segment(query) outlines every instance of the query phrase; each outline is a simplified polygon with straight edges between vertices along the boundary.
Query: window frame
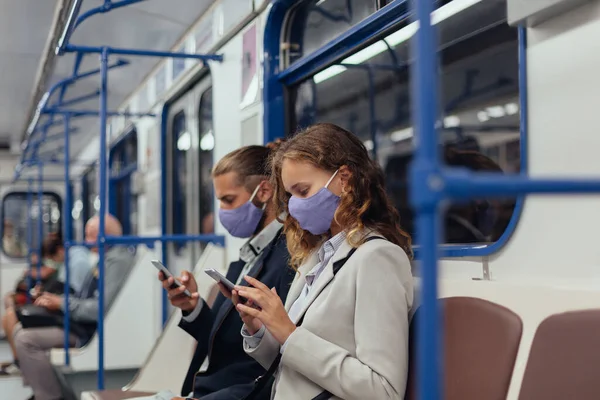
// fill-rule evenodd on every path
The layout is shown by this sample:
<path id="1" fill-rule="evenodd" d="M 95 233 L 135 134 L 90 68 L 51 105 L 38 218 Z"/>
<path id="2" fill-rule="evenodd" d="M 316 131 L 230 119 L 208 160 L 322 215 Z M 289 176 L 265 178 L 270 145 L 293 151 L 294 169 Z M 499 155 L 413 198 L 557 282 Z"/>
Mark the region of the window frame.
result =
<path id="1" fill-rule="evenodd" d="M 294 111 L 289 89 L 340 60 L 365 48 L 395 30 L 411 17 L 409 0 L 401 0 L 390 2 L 368 17 L 320 48 L 309 54 L 304 55 L 286 69 L 284 63 L 284 50 L 280 44 L 288 41 L 285 36 L 293 22 L 290 18 L 290 14 L 307 1 L 300 2 L 292 0 L 277 0 L 273 4 L 266 23 L 264 38 L 264 47 L 265 59 L 263 96 L 264 108 L 264 143 L 271 142 L 278 138 L 281 132 L 288 132 L 293 119 L 292 115 Z M 497 252 L 506 244 L 516 229 L 524 205 L 524 196 L 519 196 L 507 227 L 499 239 L 493 243 L 440 244 L 440 257 L 485 257 Z M 520 129 L 520 175 L 527 175 L 527 117 L 526 30 L 518 27 L 519 81 Z M 415 248 L 415 257 L 419 258 L 418 244 Z"/>
<path id="2" fill-rule="evenodd" d="M 2 197 L 0 208 L 0 219 L 2 223 L 0 226 L 0 237 L 3 238 L 4 232 L 5 208 L 5 201 L 12 196 L 26 196 L 31 193 L 32 198 L 37 200 L 38 194 L 37 192 L 28 192 L 24 190 L 13 190 L 5 193 Z M 63 231 L 63 199 L 59 194 L 53 191 L 46 190 L 42 192 L 42 196 L 48 196 L 53 198 L 56 202 L 60 211 L 60 217 L 58 223 L 58 233 L 60 237 L 62 237 Z M 9 259 L 18 260 L 27 259 L 31 253 L 38 250 L 30 248 L 30 243 L 26 244 L 28 249 L 27 254 L 21 257 L 17 257 L 10 255 L 5 251 L 3 242 L 0 246 L 0 250 L 3 255 Z M 37 223 L 33 228 L 37 230 Z"/>

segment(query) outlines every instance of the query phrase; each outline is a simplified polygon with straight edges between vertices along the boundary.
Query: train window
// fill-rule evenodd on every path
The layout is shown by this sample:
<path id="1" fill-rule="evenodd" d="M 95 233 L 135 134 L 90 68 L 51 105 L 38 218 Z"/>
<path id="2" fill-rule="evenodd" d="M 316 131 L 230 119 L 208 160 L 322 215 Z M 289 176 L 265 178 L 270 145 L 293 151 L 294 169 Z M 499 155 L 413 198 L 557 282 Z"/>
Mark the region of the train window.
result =
<path id="1" fill-rule="evenodd" d="M 84 233 L 86 222 L 99 211 L 99 202 L 97 176 L 98 169 L 96 164 L 93 164 L 83 175 L 81 183 L 81 202 L 74 201 L 73 218 L 76 220 L 80 221 L 82 230 Z"/>
<path id="2" fill-rule="evenodd" d="M 518 32 L 506 24 L 506 5 L 504 1 L 481 2 L 461 10 L 453 4 L 459 0 L 446 4 L 436 14 L 439 37 L 440 85 L 440 149 L 446 164 L 477 170 L 503 171 L 516 174 L 520 169 L 520 121 L 518 73 Z M 402 225 L 413 234 L 413 213 L 408 204 L 406 174 L 413 147 L 412 137 L 410 97 L 410 38 L 416 31 L 416 25 L 406 19 L 396 30 L 341 60 L 290 88 L 290 114 L 294 120 L 287 126 L 304 127 L 317 122 L 332 122 L 348 129 L 360 137 L 367 148 L 384 168 L 389 190 L 402 217 Z M 445 218 L 445 243 L 495 242 L 504 232 L 515 206 L 515 199 L 499 201 L 475 200 L 467 204 L 450 205 Z"/>
<path id="3" fill-rule="evenodd" d="M 2 250 L 8 257 L 19 258 L 26 257 L 29 250 L 28 238 L 31 238 L 31 249 L 36 250 L 39 246 L 39 219 L 42 218 L 42 238 L 51 233 L 61 233 L 61 200 L 55 193 L 43 192 L 40 211 L 39 197 L 37 193 L 14 192 L 6 195 L 2 203 Z"/>
<path id="4" fill-rule="evenodd" d="M 199 107 L 199 168 L 199 186 L 200 190 L 199 213 L 201 223 L 200 230 L 200 234 L 210 234 L 214 233 L 214 200 L 212 179 L 211 172 L 213 165 L 213 152 L 215 140 L 213 130 L 212 107 L 212 87 L 206 90 L 201 96 Z"/>
<path id="5" fill-rule="evenodd" d="M 188 176 L 187 159 L 186 155 L 188 150 L 192 148 L 191 136 L 186 127 L 186 116 L 184 110 L 174 116 L 172 124 L 173 140 L 173 172 L 172 181 L 173 187 L 172 228 L 173 234 L 185 234 L 187 231 L 187 203 L 186 188 Z M 179 254 L 180 250 L 186 247 L 186 243 L 174 243 L 174 250 Z"/>
<path id="6" fill-rule="evenodd" d="M 290 41 L 300 48 L 292 50 L 296 56 L 309 54 L 335 38 L 377 10 L 378 6 L 378 0 L 310 0 L 297 7 L 294 13 L 293 23 L 290 27 Z M 299 32 L 299 36 L 294 37 L 295 32 Z M 295 53 L 298 49 L 302 53 Z"/>
<path id="7" fill-rule="evenodd" d="M 109 205 L 110 212 L 121 222 L 124 235 L 133 235 L 137 234 L 137 209 L 138 197 L 132 190 L 132 179 L 133 173 L 137 171 L 138 147 L 136 128 L 132 128 L 125 134 L 123 138 L 117 141 L 110 150 L 110 165 L 109 194 L 110 198 Z"/>

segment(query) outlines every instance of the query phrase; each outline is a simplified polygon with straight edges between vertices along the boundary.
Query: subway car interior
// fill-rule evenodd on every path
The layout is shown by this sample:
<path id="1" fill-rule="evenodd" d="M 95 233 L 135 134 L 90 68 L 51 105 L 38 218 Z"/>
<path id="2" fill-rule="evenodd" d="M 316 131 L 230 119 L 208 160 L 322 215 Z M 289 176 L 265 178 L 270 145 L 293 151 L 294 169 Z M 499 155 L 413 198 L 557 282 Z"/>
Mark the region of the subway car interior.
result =
<path id="1" fill-rule="evenodd" d="M 600 382 L 594 373 L 600 365 L 600 262 L 594 221 L 600 222 L 600 165 L 594 87 L 600 63 L 600 0 L 0 0 L 0 209 L 2 245 L 0 252 L 0 399 L 76 400 L 160 399 L 303 399 L 314 390 L 314 399 L 365 399 L 348 382 L 371 388 L 352 368 L 365 368 L 387 391 L 372 390 L 373 399 L 526 400 L 600 399 Z M 239 147 L 272 146 L 275 155 L 296 137 L 323 123 L 334 124 L 356 137 L 382 174 L 385 194 L 399 215 L 399 225 L 412 239 L 410 267 L 415 296 L 406 316 L 407 337 L 383 352 L 406 351 L 405 365 L 390 365 L 401 383 L 374 368 L 356 336 L 342 359 L 332 353 L 325 365 L 310 359 L 314 371 L 329 369 L 326 381 L 301 371 L 286 374 L 294 361 L 285 342 L 272 365 L 255 360 L 245 332 L 248 324 L 235 299 L 226 299 L 208 268 L 228 277 L 245 249 L 252 240 L 233 233 L 222 220 L 224 198 L 216 184 L 216 165 Z M 234 335 L 239 353 L 260 367 L 262 379 L 241 375 L 255 389 L 271 378 L 275 383 L 263 397 L 188 391 L 189 382 L 218 367 L 211 354 L 219 335 Z M 190 313 L 177 305 L 160 279 L 172 275 L 177 286 L 191 275 L 202 310 L 226 303 L 209 337 L 194 337 L 184 326 Z M 232 312 L 244 328 L 233 333 L 220 328 Z M 282 214 L 289 249 L 295 214 Z M 284 394 L 291 375 L 300 382 L 296 396 Z M 262 341 L 275 335 L 266 322 L 262 326 Z M 369 327 L 374 340 L 386 327 Z M 308 323 L 303 329 L 318 337 L 320 331 Z M 87 309 L 71 307 L 84 298 Z M 199 348 L 208 353 L 196 365 Z"/>

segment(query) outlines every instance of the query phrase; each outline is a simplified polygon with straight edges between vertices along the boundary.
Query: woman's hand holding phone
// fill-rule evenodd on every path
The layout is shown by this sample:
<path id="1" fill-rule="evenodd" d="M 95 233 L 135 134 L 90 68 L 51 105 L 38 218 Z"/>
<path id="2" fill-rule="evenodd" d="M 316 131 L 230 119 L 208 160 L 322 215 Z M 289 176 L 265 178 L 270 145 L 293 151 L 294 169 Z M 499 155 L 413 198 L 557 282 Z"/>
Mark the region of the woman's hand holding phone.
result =
<path id="1" fill-rule="evenodd" d="M 266 328 L 280 344 L 284 344 L 289 336 L 294 332 L 296 326 L 291 320 L 279 296 L 274 288 L 270 289 L 265 285 L 256 279 L 246 275 L 245 280 L 253 287 L 236 286 L 234 291 L 237 296 L 241 296 L 248 299 L 247 304 L 237 303 L 236 308 L 242 317 L 242 319 L 251 320 L 257 320 L 266 327 Z M 249 306 L 248 302 L 252 302 L 253 306 Z M 254 326 L 259 325 L 255 321 Z"/>
<path id="2" fill-rule="evenodd" d="M 224 296 L 232 301 L 234 305 L 246 327 L 246 330 L 253 336 L 263 325 L 261 321 L 238 309 L 237 306 L 239 304 L 244 304 L 249 307 L 257 308 L 250 299 L 244 303 L 240 298 L 238 291 L 236 290 L 231 291 L 221 283 L 218 283 L 219 290 Z"/>
<path id="3" fill-rule="evenodd" d="M 167 294 L 171 304 L 175 307 L 179 308 L 183 311 L 192 312 L 198 304 L 199 298 L 198 287 L 196 282 L 194 276 L 187 271 L 183 271 L 181 277 L 178 279 L 181 285 L 176 287 L 174 278 L 172 277 L 165 279 L 163 272 L 159 272 L 158 278 L 162 283 L 163 288 L 167 291 Z M 191 293 L 191 297 L 190 297 L 183 293 L 187 290 Z"/>

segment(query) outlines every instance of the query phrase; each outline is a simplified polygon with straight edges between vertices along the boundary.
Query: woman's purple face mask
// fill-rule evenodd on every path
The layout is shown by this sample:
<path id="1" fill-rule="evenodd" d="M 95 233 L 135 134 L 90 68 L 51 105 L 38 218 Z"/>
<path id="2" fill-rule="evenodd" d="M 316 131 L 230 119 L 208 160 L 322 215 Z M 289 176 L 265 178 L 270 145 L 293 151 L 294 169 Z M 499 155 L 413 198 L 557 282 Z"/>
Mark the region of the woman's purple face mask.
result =
<path id="1" fill-rule="evenodd" d="M 325 234 L 330 228 L 340 201 L 340 196 L 336 192 L 333 183 L 338 171 L 332 173 L 319 169 L 310 164 L 285 160 L 282 166 L 282 179 L 287 192 L 291 194 L 288 206 L 289 214 L 297 220 L 301 228 L 315 235 Z"/>

